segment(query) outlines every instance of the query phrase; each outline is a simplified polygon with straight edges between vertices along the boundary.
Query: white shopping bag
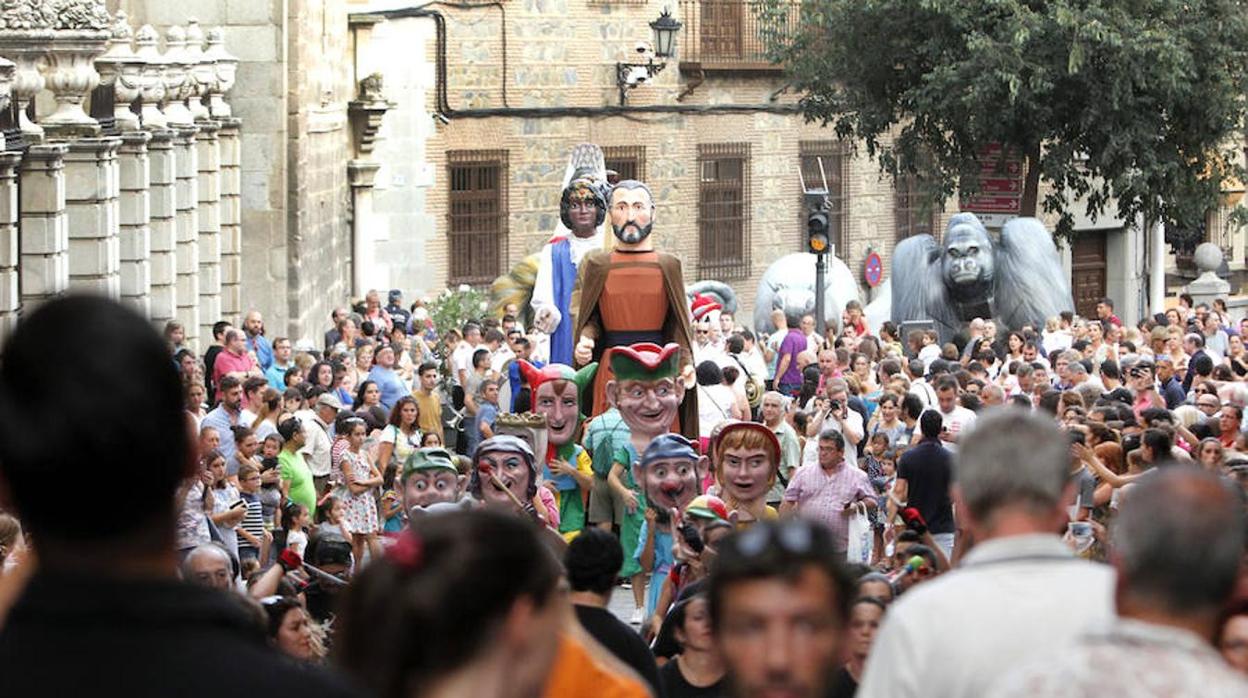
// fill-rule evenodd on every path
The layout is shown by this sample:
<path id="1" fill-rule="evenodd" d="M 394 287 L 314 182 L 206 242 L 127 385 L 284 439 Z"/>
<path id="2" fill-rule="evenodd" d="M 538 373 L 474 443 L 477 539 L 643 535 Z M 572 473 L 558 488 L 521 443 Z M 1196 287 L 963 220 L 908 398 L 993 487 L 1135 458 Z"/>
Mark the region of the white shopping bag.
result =
<path id="1" fill-rule="evenodd" d="M 848 522 L 847 559 L 850 563 L 869 565 L 872 559 L 873 547 L 873 533 L 872 526 L 865 503 L 857 502 L 854 506 Z"/>

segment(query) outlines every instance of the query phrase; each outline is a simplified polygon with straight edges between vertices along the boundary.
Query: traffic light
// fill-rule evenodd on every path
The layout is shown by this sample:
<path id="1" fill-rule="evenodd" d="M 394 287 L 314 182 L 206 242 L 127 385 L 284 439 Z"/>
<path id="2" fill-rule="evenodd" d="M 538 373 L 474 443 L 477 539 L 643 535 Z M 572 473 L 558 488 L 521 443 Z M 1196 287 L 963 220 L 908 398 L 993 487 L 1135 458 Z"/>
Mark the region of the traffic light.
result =
<path id="1" fill-rule="evenodd" d="M 819 255 L 829 253 L 829 223 L 827 213 L 821 210 L 816 210 L 809 214 L 807 222 L 807 246 L 808 252 Z"/>

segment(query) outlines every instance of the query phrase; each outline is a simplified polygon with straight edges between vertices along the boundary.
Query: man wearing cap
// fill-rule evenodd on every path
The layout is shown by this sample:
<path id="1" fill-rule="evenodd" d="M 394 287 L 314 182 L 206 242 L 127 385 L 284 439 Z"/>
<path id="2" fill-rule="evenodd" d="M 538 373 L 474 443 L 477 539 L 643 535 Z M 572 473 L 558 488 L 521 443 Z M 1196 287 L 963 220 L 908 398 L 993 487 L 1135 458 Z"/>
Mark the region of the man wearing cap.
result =
<path id="1" fill-rule="evenodd" d="M 531 411 L 546 417 L 548 444 L 545 453 L 540 454 L 544 469 L 543 476 L 547 487 L 554 493 L 560 514 L 559 532 L 569 541 L 584 528 L 586 522 L 585 497 L 593 487 L 593 472 L 589 453 L 574 440 L 583 417 L 580 411 L 580 396 L 582 391 L 591 384 L 598 365 L 593 362 L 577 372 L 565 364 L 554 364 L 539 368 L 522 359 L 516 362 L 518 373 L 529 386 Z"/>
<path id="2" fill-rule="evenodd" d="M 393 327 L 402 329 L 407 332 L 411 316 L 411 313 L 403 307 L 402 300 L 402 291 L 399 289 L 391 289 L 388 294 L 388 302 L 385 308 L 386 313 L 391 317 L 393 323 Z"/>
<path id="3" fill-rule="evenodd" d="M 404 463 L 401 479 L 404 511 L 408 513 L 409 521 L 420 512 L 434 504 L 443 503 L 455 504 L 458 500 L 468 477 L 460 475 L 453 461 L 450 452 L 443 448 L 421 448 L 410 454 Z"/>
<path id="4" fill-rule="evenodd" d="M 295 414 L 304 427 L 305 442 L 300 450 L 312 475 L 318 493 L 323 492 L 331 473 L 332 459 L 333 424 L 336 416 L 344 407 L 333 393 L 324 393 L 319 396 L 311 409 L 301 410 Z"/>
<path id="5" fill-rule="evenodd" d="M 642 524 L 645 519 L 645 496 L 634 477 L 633 466 L 655 438 L 667 433 L 680 408 L 685 387 L 679 376 L 681 348 L 672 342 L 663 348 L 653 344 L 642 343 L 613 349 L 608 358 L 614 377 L 606 384 L 606 396 L 612 406 L 617 407 L 629 434 L 627 439 L 613 438 L 610 442 L 613 453 L 607 482 L 624 505 L 625 515 L 620 525 L 621 544 L 630 554 L 626 556 L 622 576 L 633 578 L 633 591 L 636 607 L 635 622 L 641 622 L 645 583 L 640 566 L 631 554 L 644 539 L 640 538 Z"/>
<path id="6" fill-rule="evenodd" d="M 781 458 L 781 446 L 776 434 L 766 425 L 753 422 L 728 421 L 712 438 L 711 449 L 717 481 L 721 488 L 721 495 L 730 512 L 736 512 L 739 527 L 749 526 L 758 521 L 778 518 L 778 512 L 766 502 L 768 492 L 776 481 Z"/>

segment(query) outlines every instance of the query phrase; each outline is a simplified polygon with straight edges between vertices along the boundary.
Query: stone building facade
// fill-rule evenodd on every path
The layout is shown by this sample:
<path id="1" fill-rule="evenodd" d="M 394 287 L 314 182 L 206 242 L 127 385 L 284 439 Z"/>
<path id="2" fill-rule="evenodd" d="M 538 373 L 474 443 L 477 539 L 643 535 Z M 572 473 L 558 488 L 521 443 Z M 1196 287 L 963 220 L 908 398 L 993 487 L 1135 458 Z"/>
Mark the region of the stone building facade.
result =
<path id="1" fill-rule="evenodd" d="M 226 48 L 239 59 L 237 82 L 230 96 L 234 116 L 242 121 L 239 149 L 241 244 L 238 280 L 243 305 L 262 311 L 269 334 L 315 341 L 323 331 L 332 309 L 350 297 L 351 262 L 350 193 L 346 164 L 352 155 L 347 103 L 355 97 L 355 76 L 350 56 L 347 0 L 290 1 L 278 0 L 109 0 L 109 10 L 125 10 L 134 25 L 151 24 L 159 29 L 197 19 L 201 25 L 223 27 Z"/>
<path id="2" fill-rule="evenodd" d="M 263 311 L 269 335 L 309 341 L 320 337 L 332 308 L 346 302 L 352 290 L 350 161 L 355 153 L 347 104 L 357 96 L 346 0 L 291 4 L 282 0 L 32 0 L 0 7 L 0 97 L 0 337 L 39 302 L 70 292 L 96 292 L 129 302 L 157 323 L 181 320 L 191 345 L 203 351 L 217 319 L 239 322 L 248 309 Z"/>
<path id="3" fill-rule="evenodd" d="M 387 259 L 382 274 L 394 286 L 428 292 L 459 283 L 483 284 L 541 247 L 558 223 L 558 201 L 569 150 L 582 141 L 603 146 L 609 166 L 650 183 L 657 200 L 655 235 L 658 247 L 684 259 L 686 280 L 719 279 L 736 288 L 745 312 L 751 311 L 759 277 L 774 259 L 804 249 L 805 220 L 798 169 L 817 174 L 815 156 L 821 156 L 839 202 L 837 252 L 870 298 L 861 274 L 868 251 L 880 252 L 886 265 L 899 232 L 942 225 L 943 215 L 911 209 L 876 163 L 838 143 L 830 129 L 803 121 L 780 73 L 762 57 L 758 23 L 742 0 L 690 0 L 679 4 L 628 0 L 528 0 L 461 7 L 433 6 L 417 17 L 403 3 L 374 0 L 356 6 L 387 20 L 373 28 L 371 44 L 356 48 L 382 71 L 394 108 L 384 119 L 377 148 L 376 226 L 389 241 L 401 237 L 415 263 Z M 628 92 L 621 108 L 616 63 L 646 63 L 635 48 L 653 37 L 649 25 L 667 5 L 681 23 L 678 55 L 650 80 Z"/>

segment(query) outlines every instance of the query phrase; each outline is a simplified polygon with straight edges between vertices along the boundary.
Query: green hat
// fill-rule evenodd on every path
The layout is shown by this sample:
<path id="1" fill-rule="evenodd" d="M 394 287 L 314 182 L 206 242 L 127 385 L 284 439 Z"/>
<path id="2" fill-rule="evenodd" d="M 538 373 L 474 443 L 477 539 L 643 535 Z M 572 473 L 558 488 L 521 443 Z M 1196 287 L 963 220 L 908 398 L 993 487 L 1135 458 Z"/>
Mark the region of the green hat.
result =
<path id="1" fill-rule="evenodd" d="M 436 447 L 416 449 L 405 461 L 402 473 L 402 479 L 406 480 L 410 474 L 420 471 L 443 469 L 459 474 L 451 454 L 447 449 Z"/>
<path id="2" fill-rule="evenodd" d="M 656 381 L 662 378 L 674 378 L 680 374 L 680 363 L 681 349 L 676 343 L 670 343 L 662 347 L 651 343 L 640 343 L 629 346 L 619 346 L 611 348 L 609 362 L 612 371 L 618 380 Z"/>

